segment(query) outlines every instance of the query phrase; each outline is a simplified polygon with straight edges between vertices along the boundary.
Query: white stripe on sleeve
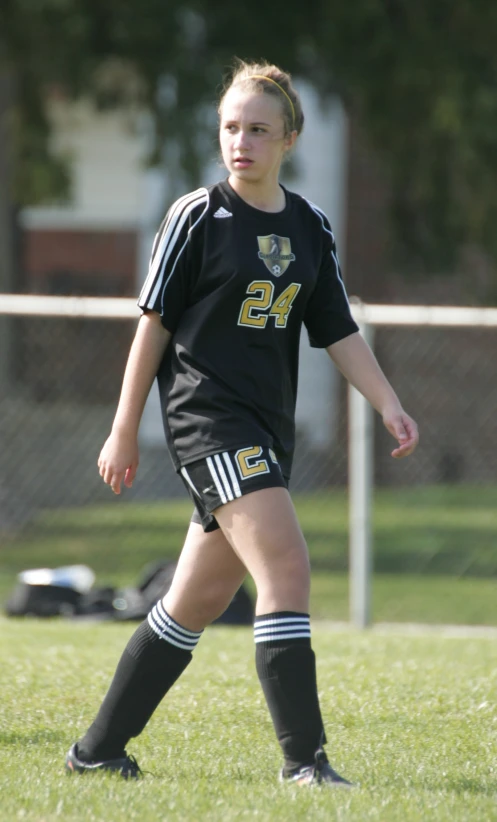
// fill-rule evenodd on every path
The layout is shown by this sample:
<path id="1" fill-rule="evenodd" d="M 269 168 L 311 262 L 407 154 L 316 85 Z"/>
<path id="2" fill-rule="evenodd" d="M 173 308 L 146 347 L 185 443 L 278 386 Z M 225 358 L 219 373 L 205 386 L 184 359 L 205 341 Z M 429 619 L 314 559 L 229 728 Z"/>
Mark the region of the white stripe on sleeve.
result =
<path id="1" fill-rule="evenodd" d="M 176 202 L 172 207 L 159 239 L 154 244 L 154 252 L 151 259 L 148 274 L 140 294 L 138 302 L 142 307 L 153 308 L 161 290 L 164 291 L 188 242 L 188 237 L 207 211 L 209 203 L 209 195 L 207 189 L 200 189 L 186 196 Z M 166 280 L 164 278 L 168 263 L 176 248 L 184 226 L 194 208 L 205 201 L 205 207 L 197 220 L 189 230 L 186 238 L 177 253 Z"/>
<path id="2" fill-rule="evenodd" d="M 306 199 L 306 201 L 314 212 L 319 216 L 324 231 L 331 236 L 332 241 L 335 245 L 335 240 L 332 230 L 328 229 L 324 222 L 325 214 L 321 209 L 310 201 Z M 349 304 L 349 300 L 341 274 L 337 255 L 332 250 L 331 255 L 334 261 L 337 278 L 341 285 L 347 304 Z"/>

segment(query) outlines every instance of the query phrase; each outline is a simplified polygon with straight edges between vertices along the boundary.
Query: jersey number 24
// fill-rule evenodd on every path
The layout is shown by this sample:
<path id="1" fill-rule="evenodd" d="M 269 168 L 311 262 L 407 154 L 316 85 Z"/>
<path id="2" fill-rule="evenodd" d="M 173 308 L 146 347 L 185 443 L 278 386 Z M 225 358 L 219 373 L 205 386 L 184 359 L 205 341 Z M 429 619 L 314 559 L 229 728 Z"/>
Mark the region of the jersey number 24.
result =
<path id="1" fill-rule="evenodd" d="M 275 327 L 283 328 L 287 326 L 288 317 L 294 301 L 300 289 L 300 284 L 292 283 L 273 301 L 274 293 L 274 284 L 270 281 L 256 281 L 250 283 L 246 293 L 253 296 L 247 297 L 242 304 L 238 320 L 238 325 L 265 328 L 269 317 L 275 316 Z"/>

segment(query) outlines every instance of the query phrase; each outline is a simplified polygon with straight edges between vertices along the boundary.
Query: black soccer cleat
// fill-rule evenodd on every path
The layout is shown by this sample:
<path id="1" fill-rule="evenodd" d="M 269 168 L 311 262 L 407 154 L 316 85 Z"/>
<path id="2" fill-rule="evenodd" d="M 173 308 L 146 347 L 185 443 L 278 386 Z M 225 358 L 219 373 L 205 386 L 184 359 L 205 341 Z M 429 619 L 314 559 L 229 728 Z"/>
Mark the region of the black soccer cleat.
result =
<path id="1" fill-rule="evenodd" d="M 124 779 L 135 779 L 140 778 L 142 772 L 136 760 L 133 756 L 129 756 L 124 752 L 124 757 L 97 762 L 86 762 L 78 758 L 78 754 L 77 743 L 74 743 L 66 756 L 65 765 L 66 770 L 69 774 L 93 772 L 101 770 L 119 773 Z"/>
<path id="2" fill-rule="evenodd" d="M 307 785 L 311 786 L 325 784 L 331 787 L 338 787 L 349 788 L 354 787 L 353 783 L 340 776 L 330 765 L 324 750 L 320 749 L 315 753 L 315 764 L 308 766 L 304 766 L 294 773 L 286 776 L 283 769 L 280 774 L 280 781 L 298 785 L 300 786 Z"/>

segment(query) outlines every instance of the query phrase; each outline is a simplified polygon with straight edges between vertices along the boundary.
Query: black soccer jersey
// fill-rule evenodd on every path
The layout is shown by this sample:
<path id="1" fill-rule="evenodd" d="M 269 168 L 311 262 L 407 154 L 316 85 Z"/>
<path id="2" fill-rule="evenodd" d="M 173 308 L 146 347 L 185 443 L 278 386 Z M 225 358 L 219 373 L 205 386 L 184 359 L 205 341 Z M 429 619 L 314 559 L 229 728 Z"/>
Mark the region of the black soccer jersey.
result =
<path id="1" fill-rule="evenodd" d="M 294 427 L 300 330 L 305 323 L 312 346 L 325 347 L 357 331 L 340 274 L 333 234 L 324 212 L 302 197 L 285 189 L 286 205 L 282 212 L 268 213 L 250 206 L 234 192 L 227 180 L 183 196 L 170 208 L 154 242 L 149 273 L 137 303 L 143 309 L 159 312 L 164 326 L 173 336 L 157 373 L 166 438 L 176 468 L 221 451 L 257 445 L 273 447 L 285 476 L 289 478 L 294 446 Z"/>

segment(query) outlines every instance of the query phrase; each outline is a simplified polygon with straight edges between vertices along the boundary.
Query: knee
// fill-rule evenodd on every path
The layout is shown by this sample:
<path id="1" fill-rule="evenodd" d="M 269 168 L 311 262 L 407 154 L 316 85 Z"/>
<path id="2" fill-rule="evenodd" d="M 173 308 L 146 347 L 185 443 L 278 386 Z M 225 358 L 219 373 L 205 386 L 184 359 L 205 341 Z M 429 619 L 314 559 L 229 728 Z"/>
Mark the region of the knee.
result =
<path id="1" fill-rule="evenodd" d="M 190 594 L 187 598 L 182 591 L 175 591 L 173 586 L 163 600 L 164 606 L 169 613 L 181 614 L 185 624 L 194 625 L 196 630 L 200 630 L 210 624 L 223 614 L 236 592 L 230 587 L 229 589 L 221 583 L 217 582 L 204 586 L 201 591 L 197 591 L 194 599 Z M 181 623 L 181 619 L 177 620 Z"/>
<path id="2" fill-rule="evenodd" d="M 281 564 L 276 573 L 272 574 L 272 582 L 274 586 L 284 586 L 298 589 L 310 586 L 310 566 L 309 559 L 307 554 L 294 554 L 285 559 Z"/>
<path id="3" fill-rule="evenodd" d="M 256 583 L 258 598 L 260 602 L 272 603 L 271 610 L 307 610 L 310 592 L 310 564 L 307 556 L 302 555 L 287 558 L 277 569 L 266 575 Z M 285 608 L 282 603 L 286 603 Z"/>
<path id="4" fill-rule="evenodd" d="M 211 623 L 221 616 L 229 605 L 235 593 L 231 588 L 228 590 L 222 585 L 215 584 L 208 587 L 203 593 L 198 604 L 199 610 L 202 614 L 206 625 Z"/>

